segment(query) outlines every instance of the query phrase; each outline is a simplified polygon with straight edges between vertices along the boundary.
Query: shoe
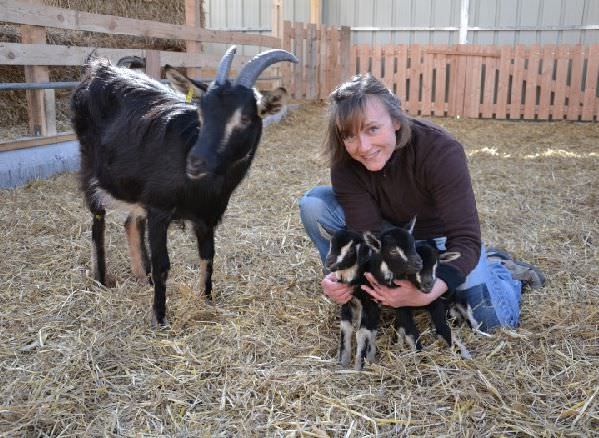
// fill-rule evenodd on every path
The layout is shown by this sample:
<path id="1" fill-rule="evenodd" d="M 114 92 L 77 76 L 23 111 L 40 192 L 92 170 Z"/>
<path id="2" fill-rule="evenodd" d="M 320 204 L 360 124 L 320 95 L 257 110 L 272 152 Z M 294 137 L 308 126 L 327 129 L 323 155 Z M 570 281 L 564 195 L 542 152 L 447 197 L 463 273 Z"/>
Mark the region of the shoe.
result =
<path id="1" fill-rule="evenodd" d="M 525 262 L 512 260 L 508 259 L 509 260 L 501 260 L 501 264 L 509 270 L 513 278 L 521 281 L 523 286 L 527 286 L 533 289 L 539 289 L 545 285 L 545 277 L 542 271 L 536 267 Z"/>

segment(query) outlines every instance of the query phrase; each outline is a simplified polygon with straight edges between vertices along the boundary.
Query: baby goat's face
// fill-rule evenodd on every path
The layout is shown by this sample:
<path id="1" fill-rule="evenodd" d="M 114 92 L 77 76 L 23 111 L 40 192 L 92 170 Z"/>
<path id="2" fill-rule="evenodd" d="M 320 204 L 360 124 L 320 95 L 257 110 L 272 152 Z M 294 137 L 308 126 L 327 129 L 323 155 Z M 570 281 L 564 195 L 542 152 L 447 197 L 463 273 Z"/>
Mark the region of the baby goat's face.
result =
<path id="1" fill-rule="evenodd" d="M 415 275 L 416 281 L 416 287 L 427 294 L 431 291 L 436 280 L 436 273 L 439 260 L 439 253 L 436 248 L 435 248 L 430 245 L 427 244 L 423 245 L 419 245 L 416 249 L 422 260 L 422 269 Z"/>
<path id="2" fill-rule="evenodd" d="M 403 275 L 414 274 L 418 273 L 422 268 L 422 260 L 416 250 L 415 242 L 413 237 L 408 230 L 397 228 L 385 232 L 381 237 L 381 257 L 389 269 L 394 274 L 396 278 Z"/>
<path id="3" fill-rule="evenodd" d="M 349 269 L 358 265 L 358 256 L 362 240 L 361 236 L 359 234 L 345 230 L 338 230 L 333 236 L 330 241 L 330 247 L 329 252 L 325 260 L 325 268 L 332 272 Z"/>

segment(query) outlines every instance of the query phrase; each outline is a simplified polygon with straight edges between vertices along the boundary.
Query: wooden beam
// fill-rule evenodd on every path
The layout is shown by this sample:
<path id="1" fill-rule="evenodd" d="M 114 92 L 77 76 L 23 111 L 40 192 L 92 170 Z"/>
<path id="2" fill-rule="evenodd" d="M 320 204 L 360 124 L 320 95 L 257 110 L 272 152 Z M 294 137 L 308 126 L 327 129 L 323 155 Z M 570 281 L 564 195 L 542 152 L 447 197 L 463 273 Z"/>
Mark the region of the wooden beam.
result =
<path id="1" fill-rule="evenodd" d="M 71 46 L 35 44 L 0 43 L 0 65 L 36 65 L 77 66 L 82 65 L 88 55 L 95 50 L 96 55 L 109 58 L 114 63 L 124 56 L 134 56 L 146 57 L 148 50 L 142 49 L 117 49 Z M 179 67 L 217 66 L 222 56 L 218 55 L 202 54 L 192 55 L 180 52 L 160 51 L 160 60 L 161 66 L 168 64 Z M 248 62 L 251 57 L 239 55 L 233 59 L 233 67 L 238 68 Z"/>
<path id="2" fill-rule="evenodd" d="M 50 136 L 35 138 L 27 138 L 2 142 L 0 142 L 0 152 L 22 149 L 39 146 L 59 143 L 74 140 L 76 140 L 76 135 L 71 132 L 66 132 Z"/>
<path id="3" fill-rule="evenodd" d="M 27 90 L 26 93 L 28 111 L 29 127 L 29 134 L 36 136 L 56 135 L 56 121 L 55 92 L 52 88 L 47 90 Z M 37 43 L 42 44 L 46 44 L 46 29 L 42 27 L 23 25 L 21 28 L 21 41 L 26 45 Z M 25 65 L 25 78 L 26 82 L 49 82 L 49 74 L 48 67 L 44 65 L 34 66 Z"/>
<path id="4" fill-rule="evenodd" d="M 145 58 L 146 60 L 146 64 L 145 71 L 147 75 L 155 79 L 160 80 L 161 78 L 161 68 L 160 51 L 154 50 L 146 50 L 146 54 Z"/>
<path id="5" fill-rule="evenodd" d="M 201 21 L 201 0 L 185 0 L 185 24 L 190 27 L 196 29 L 200 29 L 203 27 Z M 192 40 L 186 40 L 186 52 L 189 54 L 200 54 L 203 50 L 202 45 L 200 42 Z M 200 78 L 201 74 L 201 68 L 187 68 L 187 76 L 194 78 Z"/>
<path id="6" fill-rule="evenodd" d="M 280 40 L 268 35 L 248 34 L 240 32 L 235 32 L 199 29 L 190 26 L 170 24 L 161 22 L 145 20 L 139 20 L 109 15 L 93 14 L 74 10 L 57 8 L 33 3 L 13 0 L 0 0 L 0 21 L 12 23 L 50 27 L 69 30 L 97 32 L 116 35 L 127 35 L 182 40 L 189 40 L 209 43 L 240 44 L 254 45 L 275 48 L 280 48 Z"/>
<path id="7" fill-rule="evenodd" d="M 275 38 L 279 39 L 283 38 L 283 0 L 272 0 L 272 8 L 271 31 L 271 35 Z"/>
<path id="8" fill-rule="evenodd" d="M 311 0 L 310 3 L 310 23 L 317 24 L 322 24 L 322 7 L 321 0 Z"/>

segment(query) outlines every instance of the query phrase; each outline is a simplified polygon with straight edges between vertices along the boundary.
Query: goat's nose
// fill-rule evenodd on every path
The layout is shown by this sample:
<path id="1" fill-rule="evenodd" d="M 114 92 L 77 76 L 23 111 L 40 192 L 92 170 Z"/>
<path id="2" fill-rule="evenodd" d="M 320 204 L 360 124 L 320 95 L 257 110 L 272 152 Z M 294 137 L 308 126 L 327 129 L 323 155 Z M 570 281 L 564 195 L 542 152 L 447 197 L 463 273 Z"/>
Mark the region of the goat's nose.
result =
<path id="1" fill-rule="evenodd" d="M 328 255 L 325 260 L 325 268 L 329 270 L 334 270 L 332 269 L 334 266 L 336 261 L 336 257 L 333 255 Z"/>
<path id="2" fill-rule="evenodd" d="M 207 173 L 207 161 L 199 157 L 190 157 L 187 161 L 187 165 L 186 172 L 190 178 L 199 178 L 202 174 Z"/>

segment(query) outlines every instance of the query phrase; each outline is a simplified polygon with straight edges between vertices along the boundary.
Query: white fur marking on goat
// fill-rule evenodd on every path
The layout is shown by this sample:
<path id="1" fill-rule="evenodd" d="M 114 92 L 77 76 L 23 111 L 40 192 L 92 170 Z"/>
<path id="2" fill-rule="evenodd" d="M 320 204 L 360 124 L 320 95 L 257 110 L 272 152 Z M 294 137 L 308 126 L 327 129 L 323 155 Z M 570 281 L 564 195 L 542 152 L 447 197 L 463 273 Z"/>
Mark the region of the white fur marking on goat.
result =
<path id="1" fill-rule="evenodd" d="M 389 282 L 393 280 L 394 276 L 393 272 L 391 271 L 385 261 L 382 261 L 380 266 L 381 272 L 383 275 L 386 281 Z"/>
<path id="2" fill-rule="evenodd" d="M 403 250 L 398 246 L 395 249 L 397 255 L 399 255 L 404 261 L 408 261 L 408 258 Z"/>
<path id="3" fill-rule="evenodd" d="M 356 333 L 356 343 L 355 370 L 362 370 L 362 353 L 366 348 L 370 348 L 373 346 L 369 346 L 368 343 L 371 338 L 370 330 L 364 328 L 360 328 Z M 368 356 L 368 351 L 366 351 L 366 359 Z"/>
<path id="4" fill-rule="evenodd" d="M 241 108 L 238 108 L 227 122 L 225 128 L 224 134 L 221 145 L 224 147 L 228 144 L 230 137 L 232 133 L 241 123 Z"/>
<path id="5" fill-rule="evenodd" d="M 107 209 L 118 210 L 128 212 L 134 216 L 146 218 L 147 212 L 141 204 L 135 203 L 130 203 L 116 199 L 102 188 L 99 185 L 98 181 L 95 178 L 90 181 L 90 187 L 93 187 L 94 194 L 93 195 L 95 202 Z"/>
<path id="6" fill-rule="evenodd" d="M 345 366 L 349 364 L 351 357 L 351 348 L 353 331 L 353 327 L 351 321 L 342 320 L 340 323 L 340 327 L 343 337 L 343 350 L 340 350 L 340 354 L 338 359 L 341 364 Z"/>
<path id="7" fill-rule="evenodd" d="M 453 335 L 453 343 L 459 348 L 461 357 L 464 359 L 470 359 L 472 358 L 471 354 L 455 333 Z"/>

